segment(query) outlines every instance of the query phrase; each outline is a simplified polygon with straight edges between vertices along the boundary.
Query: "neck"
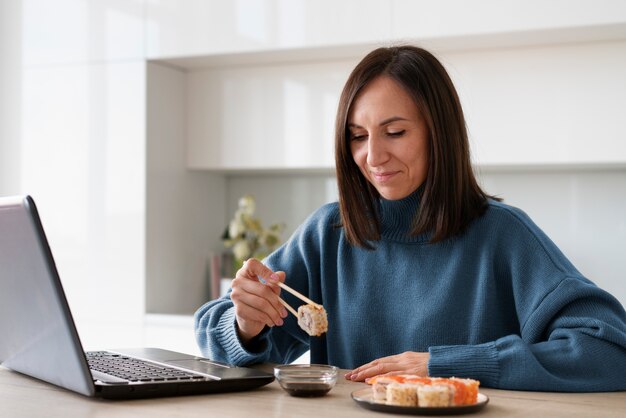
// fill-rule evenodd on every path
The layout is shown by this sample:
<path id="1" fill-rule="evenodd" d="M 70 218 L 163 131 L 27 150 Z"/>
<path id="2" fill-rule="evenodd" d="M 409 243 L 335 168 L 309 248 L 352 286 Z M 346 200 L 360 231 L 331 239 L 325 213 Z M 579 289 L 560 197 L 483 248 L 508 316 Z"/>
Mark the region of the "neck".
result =
<path id="1" fill-rule="evenodd" d="M 411 236 L 411 231 L 415 217 L 418 212 L 423 188 L 419 188 L 408 196 L 402 199 L 396 200 L 387 200 L 380 197 L 379 204 L 381 228 L 381 235 L 383 239 L 387 239 L 395 241 L 410 243 L 426 242 L 429 238 L 429 234 L 423 234 L 415 236 Z"/>

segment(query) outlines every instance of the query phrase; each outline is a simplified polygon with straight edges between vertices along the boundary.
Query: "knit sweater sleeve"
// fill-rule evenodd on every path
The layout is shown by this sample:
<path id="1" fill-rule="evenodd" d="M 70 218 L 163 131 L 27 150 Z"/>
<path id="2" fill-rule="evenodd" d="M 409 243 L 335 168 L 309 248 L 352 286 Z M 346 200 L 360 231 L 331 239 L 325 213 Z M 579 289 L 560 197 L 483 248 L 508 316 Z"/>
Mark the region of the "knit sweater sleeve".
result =
<path id="1" fill-rule="evenodd" d="M 211 359 L 237 365 L 246 365 L 265 362 L 286 363 L 294 361 L 308 349 L 309 340 L 307 335 L 299 328 L 295 319 L 290 315 L 286 318 L 284 326 L 267 327 L 250 343 L 244 346 L 238 337 L 234 305 L 231 298 L 227 295 L 219 299 L 208 302 L 195 312 L 195 326 L 196 340 L 203 354 Z M 321 232 L 333 223 L 328 218 L 333 216 L 333 206 L 327 205 L 315 212 L 298 228 L 287 242 L 263 261 L 273 271 L 285 271 L 287 280 L 290 286 L 304 294 L 308 294 L 308 283 L 311 276 L 316 274 L 315 260 L 319 260 L 318 249 Z M 281 295 L 294 306 L 291 295 Z"/>
<path id="2" fill-rule="evenodd" d="M 520 332 L 476 345 L 447 345 L 430 347 L 429 374 L 436 376 L 464 376 L 477 378 L 486 386 L 506 389 L 578 392 L 626 390 L 626 313 L 618 300 L 579 274 L 550 240 L 522 213 L 514 214 L 525 230 L 518 232 L 529 237 L 533 242 L 532 251 L 528 251 L 528 245 L 515 253 L 516 259 L 510 266 L 512 286 L 516 295 L 516 309 L 520 323 Z M 535 263 L 531 269 L 529 263 Z"/>
<path id="3" fill-rule="evenodd" d="M 244 346 L 238 336 L 233 302 L 228 295 L 219 299 L 208 302 L 195 313 L 195 326 L 196 340 L 203 355 L 210 359 L 234 365 L 242 366 L 266 362 L 280 363 L 293 361 L 299 357 L 306 349 L 305 345 L 277 327 L 271 329 L 267 328 L 248 345 Z"/>

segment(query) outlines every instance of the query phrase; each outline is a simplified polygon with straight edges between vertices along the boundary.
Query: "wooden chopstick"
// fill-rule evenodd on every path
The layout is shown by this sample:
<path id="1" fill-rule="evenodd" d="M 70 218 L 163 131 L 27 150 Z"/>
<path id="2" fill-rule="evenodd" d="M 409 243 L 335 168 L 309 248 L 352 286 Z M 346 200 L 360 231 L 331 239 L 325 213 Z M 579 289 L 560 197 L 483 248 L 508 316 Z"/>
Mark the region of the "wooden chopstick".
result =
<path id="1" fill-rule="evenodd" d="M 303 295 L 297 291 L 291 288 L 287 285 L 281 282 L 278 282 L 278 286 L 305 302 L 305 303 L 313 305 L 317 307 L 321 307 L 323 305 L 320 305 L 314 302 L 310 299 Z"/>
<path id="2" fill-rule="evenodd" d="M 291 312 L 297 319 L 298 315 L 297 312 L 288 304 L 283 299 L 279 297 L 278 299 L 281 304 L 285 307 L 286 307 L 289 312 Z"/>

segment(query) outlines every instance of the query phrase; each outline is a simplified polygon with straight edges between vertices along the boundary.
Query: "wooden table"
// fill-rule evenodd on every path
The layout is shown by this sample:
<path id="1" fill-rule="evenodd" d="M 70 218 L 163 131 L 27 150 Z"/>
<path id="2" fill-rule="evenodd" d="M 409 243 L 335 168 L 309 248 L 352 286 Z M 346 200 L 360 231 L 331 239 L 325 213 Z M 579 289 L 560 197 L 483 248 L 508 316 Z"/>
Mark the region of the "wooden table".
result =
<path id="1" fill-rule="evenodd" d="M 368 385 L 345 381 L 342 376 L 333 390 L 323 398 L 292 398 L 278 386 L 277 382 L 249 392 L 125 401 L 107 401 L 88 398 L 14 372 L 0 366 L 0 418 L 43 417 L 49 418 L 88 417 L 104 417 L 108 418 L 127 417 L 219 417 L 242 418 L 279 417 L 327 418 L 342 417 L 396 417 L 400 416 L 366 410 L 355 403 L 349 394 Z M 481 392 L 490 397 L 488 405 L 481 411 L 469 416 L 502 417 L 626 417 L 626 392 L 579 394 L 507 391 L 482 388 Z"/>

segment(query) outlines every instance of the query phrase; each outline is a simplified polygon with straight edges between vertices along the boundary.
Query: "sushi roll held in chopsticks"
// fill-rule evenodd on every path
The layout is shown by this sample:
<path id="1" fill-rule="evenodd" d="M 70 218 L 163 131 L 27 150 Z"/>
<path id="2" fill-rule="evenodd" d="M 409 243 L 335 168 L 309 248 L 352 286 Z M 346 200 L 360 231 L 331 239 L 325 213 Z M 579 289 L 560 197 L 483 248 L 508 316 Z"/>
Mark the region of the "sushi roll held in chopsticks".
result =
<path id="1" fill-rule="evenodd" d="M 282 299 L 279 296 L 279 302 L 289 310 L 297 319 L 298 324 L 309 336 L 320 336 L 328 331 L 328 322 L 326 312 L 322 305 L 316 303 L 300 293 L 283 283 L 278 283 L 279 287 L 304 301 L 306 304 L 299 307 L 297 312 Z"/>
<path id="2" fill-rule="evenodd" d="M 308 305 L 303 305 L 298 308 L 297 313 L 298 324 L 309 336 L 320 336 L 326 332 L 327 332 L 328 328 L 327 314 L 323 306 L 315 304 L 306 304 Z"/>

